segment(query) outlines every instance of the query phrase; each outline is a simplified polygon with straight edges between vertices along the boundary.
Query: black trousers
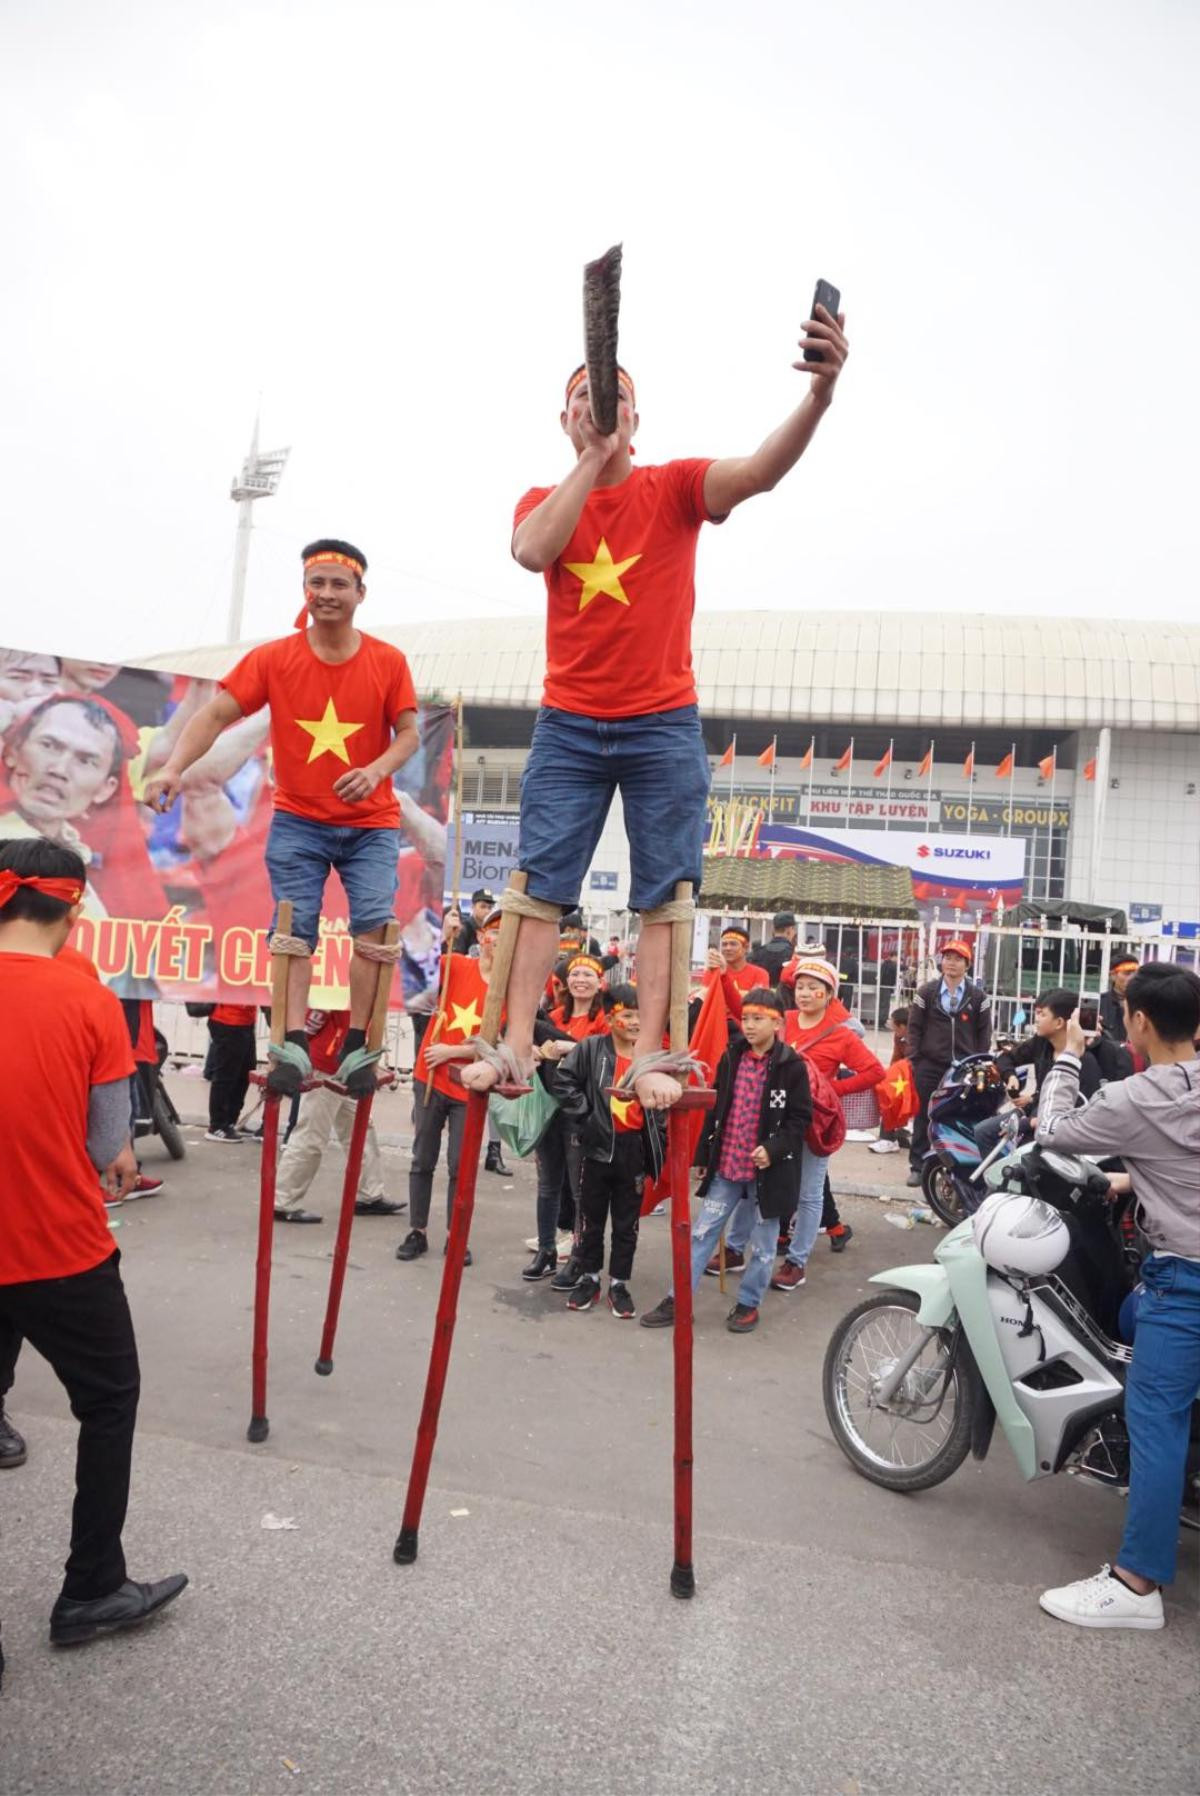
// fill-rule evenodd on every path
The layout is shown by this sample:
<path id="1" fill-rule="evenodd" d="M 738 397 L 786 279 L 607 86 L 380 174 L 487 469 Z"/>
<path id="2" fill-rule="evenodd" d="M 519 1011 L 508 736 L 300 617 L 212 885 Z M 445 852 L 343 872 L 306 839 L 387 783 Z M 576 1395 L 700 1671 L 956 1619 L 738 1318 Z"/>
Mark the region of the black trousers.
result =
<path id="1" fill-rule="evenodd" d="M 536 1219 L 539 1247 L 546 1251 L 554 1249 L 557 1229 L 565 1229 L 575 1233 L 577 1228 L 577 1209 L 576 1198 L 582 1167 L 582 1152 L 576 1135 L 569 1129 L 565 1118 L 560 1113 L 552 1117 L 536 1149 L 537 1191 Z"/>
<path id="2" fill-rule="evenodd" d="M 67 1392 L 72 1412 L 80 1424 L 76 1462 L 76 1486 L 70 1546 L 62 1595 L 75 1601 L 106 1597 L 126 1580 L 121 1538 L 128 1501 L 132 1447 L 140 1385 L 139 1366 L 132 1322 L 118 1266 L 120 1255 L 115 1251 L 107 1261 L 89 1271 L 62 1278 L 0 1285 L 0 1337 L 24 1338 L 46 1359 Z"/>
<path id="3" fill-rule="evenodd" d="M 928 1108 L 930 1098 L 940 1082 L 946 1069 L 932 1066 L 920 1061 L 913 1067 L 914 1081 L 919 1101 L 919 1108 L 911 1123 L 911 1146 L 909 1156 L 911 1168 L 921 1171 L 929 1145 Z"/>
<path id="4" fill-rule="evenodd" d="M 413 1081 L 415 1131 L 409 1180 L 410 1224 L 415 1229 L 426 1232 L 430 1215 L 434 1174 L 438 1163 L 443 1131 L 448 1135 L 447 1156 L 448 1183 L 446 1213 L 448 1229 L 452 1215 L 467 1108 L 466 1101 L 450 1098 L 431 1084 Z"/>
<path id="5" fill-rule="evenodd" d="M 613 1160 L 607 1163 L 584 1158 L 579 1203 L 583 1232 L 577 1252 L 581 1271 L 598 1275 L 603 1266 L 605 1225 L 610 1224 L 611 1244 L 609 1266 L 610 1277 L 624 1281 L 631 1276 L 638 1235 L 642 1192 L 643 1150 L 640 1133 L 616 1133 Z"/>
<path id="6" fill-rule="evenodd" d="M 210 1018 L 208 1025 L 211 1040 L 213 1067 L 209 1098 L 209 1125 L 212 1130 L 235 1127 L 244 1104 L 251 1074 L 256 1062 L 255 1025 L 234 1025 L 215 1022 Z"/>

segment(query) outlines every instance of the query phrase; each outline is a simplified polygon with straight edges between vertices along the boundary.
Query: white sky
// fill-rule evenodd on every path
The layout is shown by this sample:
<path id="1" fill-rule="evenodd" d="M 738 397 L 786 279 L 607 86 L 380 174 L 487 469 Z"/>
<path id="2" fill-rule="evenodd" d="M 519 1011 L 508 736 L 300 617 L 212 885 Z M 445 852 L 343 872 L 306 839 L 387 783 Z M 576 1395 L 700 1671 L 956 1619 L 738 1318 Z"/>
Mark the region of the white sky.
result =
<path id="1" fill-rule="evenodd" d="M 525 487 L 560 477 L 569 453 L 557 425 L 563 376 L 581 358 L 580 265 L 619 237 L 626 244 L 621 353 L 638 379 L 643 460 L 749 450 L 801 397 L 792 348 L 818 273 L 842 287 L 853 351 L 838 400 L 801 468 L 701 546 L 701 607 L 1035 610 L 1087 616 L 1196 617 L 1194 421 L 1200 396 L 1195 226 L 1200 10 L 1191 0 L 810 0 L 392 3 L 228 0 L 7 0 L 0 15 L 0 136 L 6 229 L 0 305 L 0 489 L 7 574 L 0 642 L 118 658 L 218 640 L 224 633 L 236 516 L 227 496 L 262 393 L 262 446 L 293 445 L 279 496 L 258 506 L 244 634 L 285 632 L 297 603 L 300 545 L 325 532 L 359 541 L 372 563 L 364 623 L 540 610 L 544 589 L 507 556 L 512 506 Z"/>

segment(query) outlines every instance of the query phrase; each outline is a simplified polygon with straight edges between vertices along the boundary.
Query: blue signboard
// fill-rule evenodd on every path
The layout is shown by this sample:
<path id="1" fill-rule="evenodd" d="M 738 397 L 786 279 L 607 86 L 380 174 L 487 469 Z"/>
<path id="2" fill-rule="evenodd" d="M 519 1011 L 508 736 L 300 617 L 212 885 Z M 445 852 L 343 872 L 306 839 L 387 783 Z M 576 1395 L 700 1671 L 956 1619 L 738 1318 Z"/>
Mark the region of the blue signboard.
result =
<path id="1" fill-rule="evenodd" d="M 594 891 L 616 891 L 618 884 L 618 874 L 614 871 L 591 870 L 589 881 L 589 888 Z"/>

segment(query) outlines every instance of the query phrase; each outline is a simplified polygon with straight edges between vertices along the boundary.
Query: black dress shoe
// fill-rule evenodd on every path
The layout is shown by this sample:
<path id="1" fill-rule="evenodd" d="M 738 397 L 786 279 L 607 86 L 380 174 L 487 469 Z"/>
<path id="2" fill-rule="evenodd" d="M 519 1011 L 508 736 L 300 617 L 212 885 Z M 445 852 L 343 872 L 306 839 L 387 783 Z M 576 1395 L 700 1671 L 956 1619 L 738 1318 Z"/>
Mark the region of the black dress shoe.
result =
<path id="1" fill-rule="evenodd" d="M 0 1405 L 0 1469 L 14 1469 L 24 1464 L 27 1457 L 26 1443 L 23 1437 L 7 1418 Z"/>
<path id="2" fill-rule="evenodd" d="M 506 1177 L 510 1176 L 510 1171 L 502 1159 L 501 1144 L 497 1142 L 490 1142 L 487 1146 L 485 1154 L 484 1171 Z"/>
<path id="3" fill-rule="evenodd" d="M 373 1200 L 357 1200 L 354 1207 L 354 1214 L 360 1216 L 394 1216 L 405 1210 L 408 1205 L 403 1201 L 392 1201 L 380 1197 Z"/>
<path id="4" fill-rule="evenodd" d="M 537 1250 L 532 1260 L 523 1270 L 521 1275 L 524 1281 L 536 1282 L 554 1273 L 557 1267 L 557 1248 Z"/>
<path id="5" fill-rule="evenodd" d="M 276 1221 L 294 1224 L 319 1224 L 324 1220 L 321 1215 L 303 1210 L 276 1208 L 273 1215 Z"/>
<path id="6" fill-rule="evenodd" d="M 98 1636 L 143 1622 L 180 1594 L 189 1581 L 185 1574 L 175 1574 L 151 1584 L 127 1581 L 117 1590 L 103 1598 L 81 1601 L 59 1598 L 53 1608 L 50 1620 L 50 1643 L 59 1646 L 81 1644 Z"/>
<path id="7" fill-rule="evenodd" d="M 554 1275 L 551 1281 L 551 1289 L 558 1291 L 572 1291 L 582 1275 L 582 1268 L 573 1254 Z"/>

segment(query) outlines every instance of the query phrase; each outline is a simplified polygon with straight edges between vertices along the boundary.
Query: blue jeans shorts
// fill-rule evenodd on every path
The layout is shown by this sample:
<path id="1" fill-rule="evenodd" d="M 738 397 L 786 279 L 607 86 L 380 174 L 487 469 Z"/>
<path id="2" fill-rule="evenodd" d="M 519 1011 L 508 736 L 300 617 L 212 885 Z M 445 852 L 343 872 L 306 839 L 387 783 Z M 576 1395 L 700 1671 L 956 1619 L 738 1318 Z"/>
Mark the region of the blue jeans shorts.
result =
<path id="1" fill-rule="evenodd" d="M 290 900 L 293 905 L 293 933 L 316 947 L 325 886 L 331 870 L 339 875 L 349 903 L 351 935 L 360 935 L 382 926 L 391 920 L 398 881 L 399 830 L 392 828 L 349 827 L 316 821 L 288 812 L 274 812 L 266 845 L 266 863 L 274 901 Z"/>
<path id="2" fill-rule="evenodd" d="M 701 883 L 709 767 L 696 705 L 615 720 L 597 720 L 546 706 L 540 709 L 521 786 L 520 868 L 527 873 L 529 895 L 572 909 L 576 905 L 615 792 L 621 790 L 631 861 L 630 909 L 651 909 L 673 897 L 676 882 L 690 879 L 698 892 Z"/>

